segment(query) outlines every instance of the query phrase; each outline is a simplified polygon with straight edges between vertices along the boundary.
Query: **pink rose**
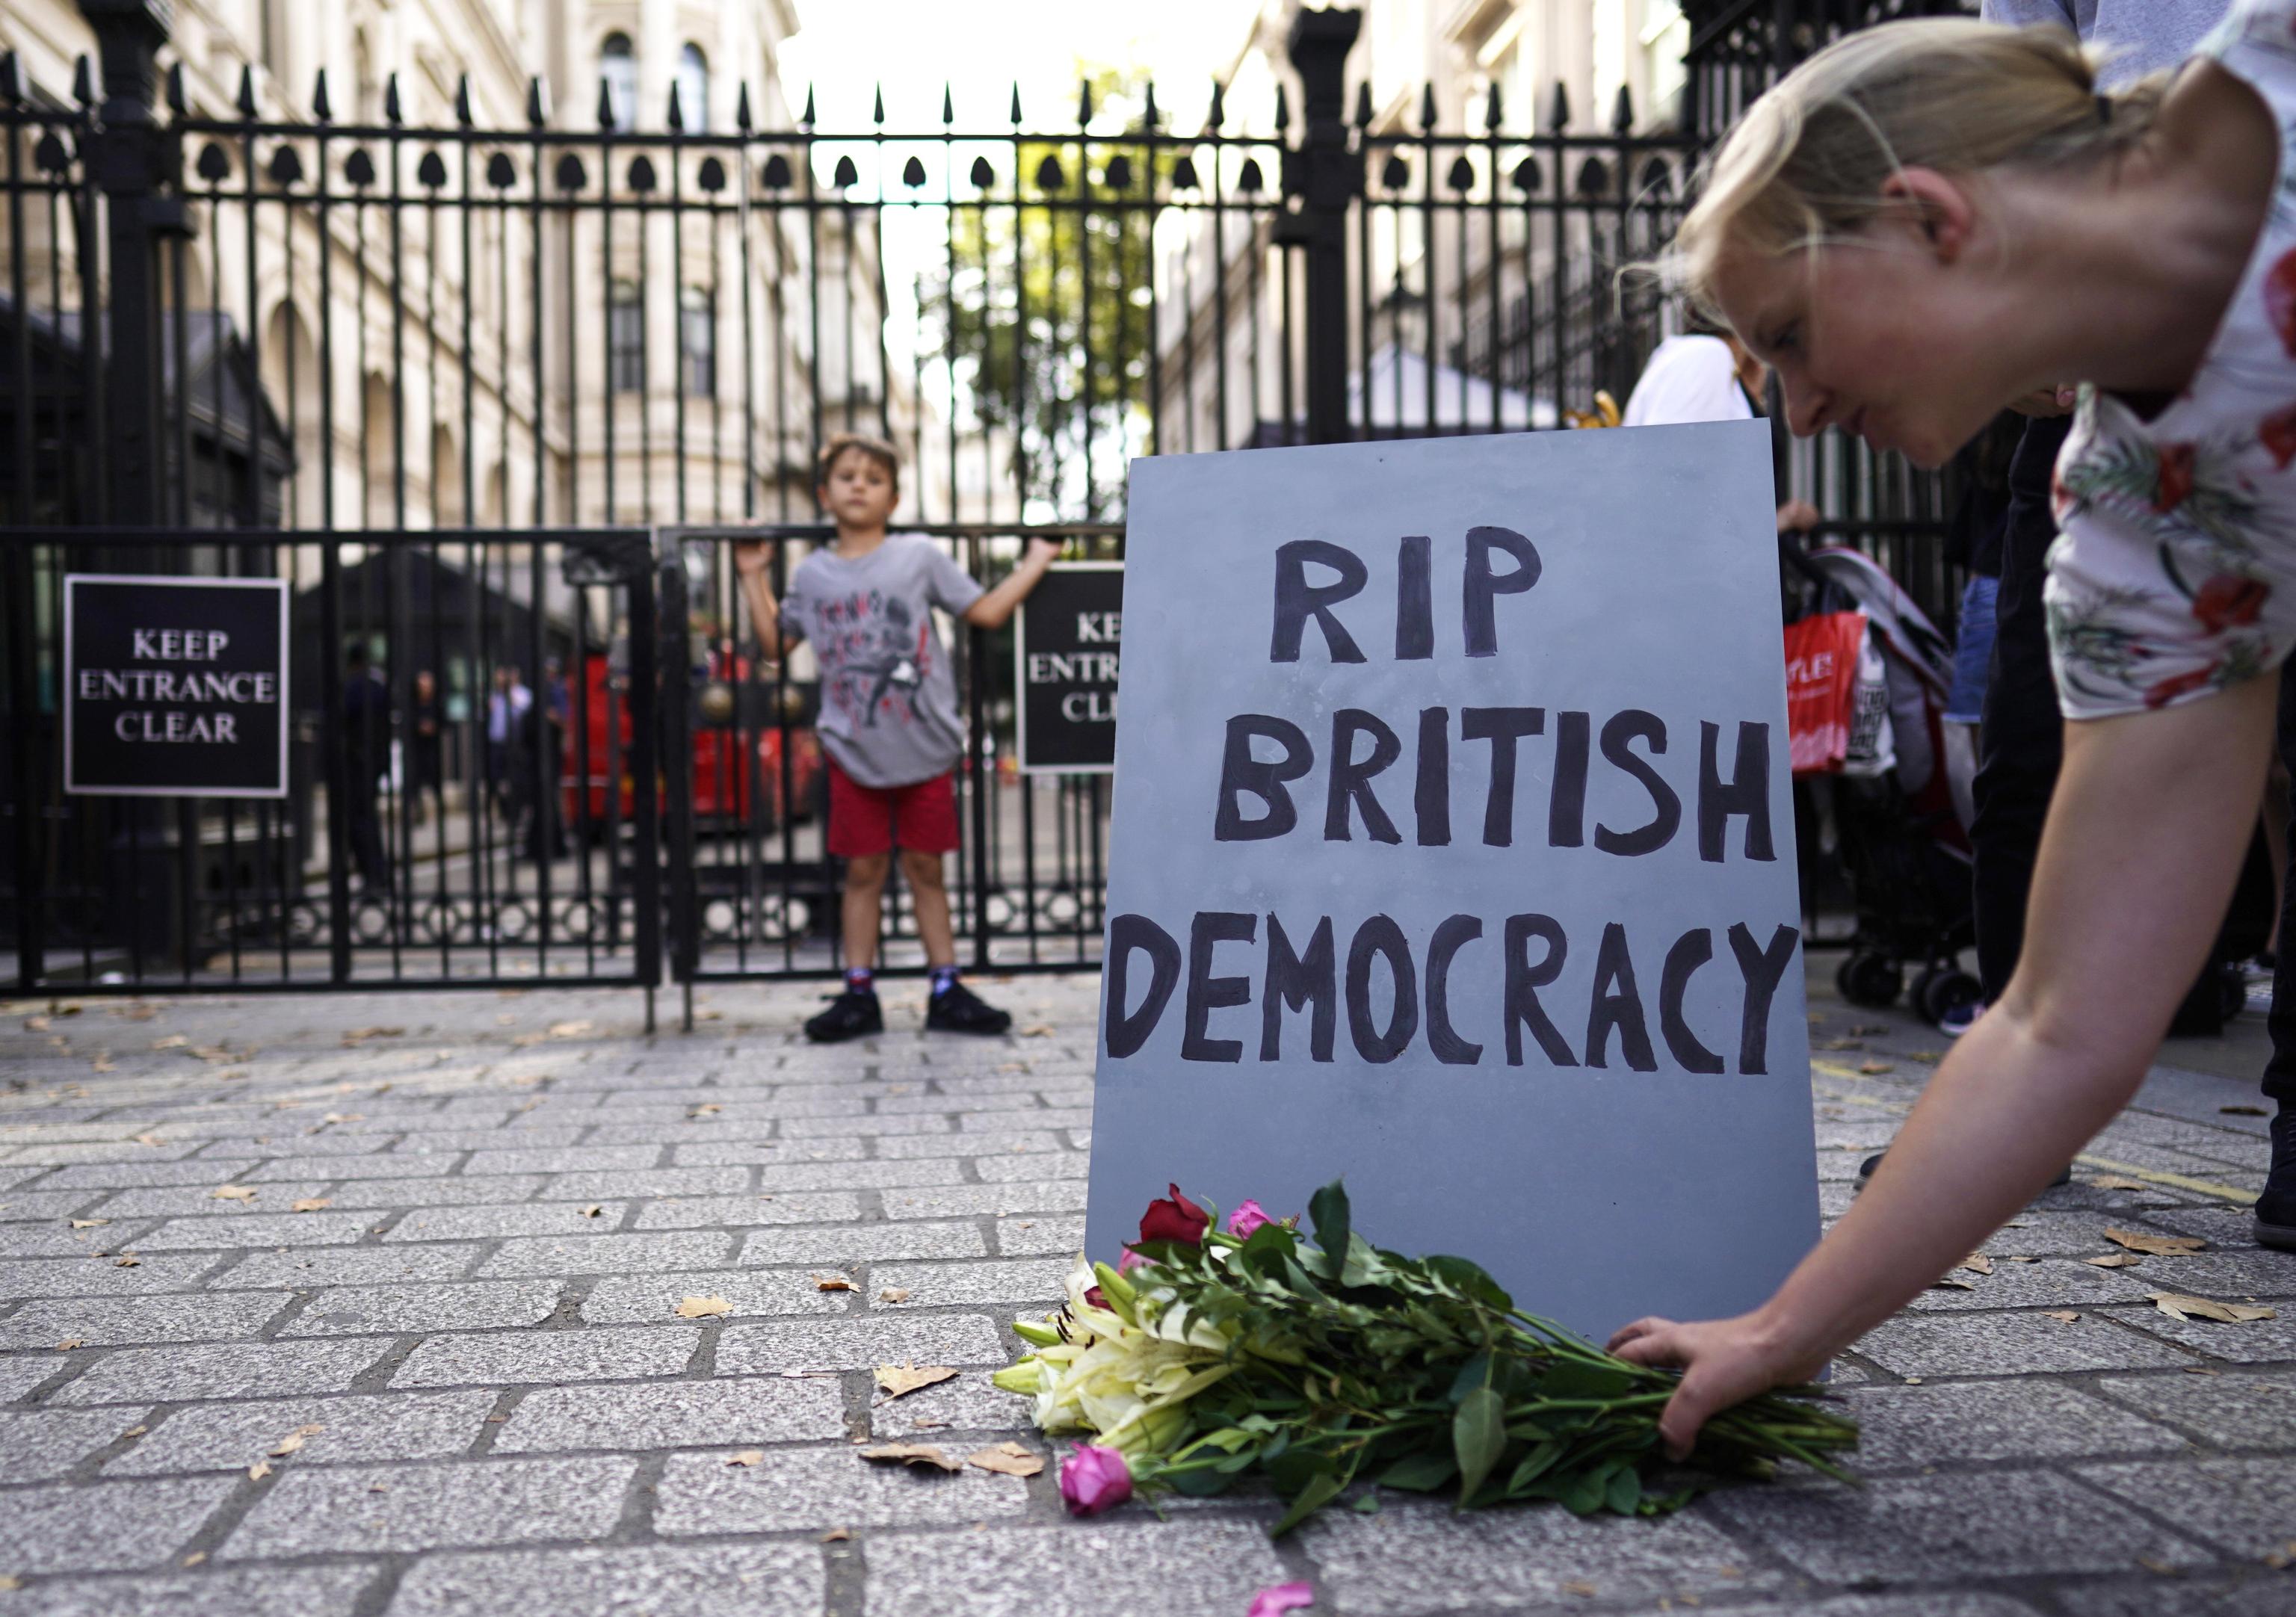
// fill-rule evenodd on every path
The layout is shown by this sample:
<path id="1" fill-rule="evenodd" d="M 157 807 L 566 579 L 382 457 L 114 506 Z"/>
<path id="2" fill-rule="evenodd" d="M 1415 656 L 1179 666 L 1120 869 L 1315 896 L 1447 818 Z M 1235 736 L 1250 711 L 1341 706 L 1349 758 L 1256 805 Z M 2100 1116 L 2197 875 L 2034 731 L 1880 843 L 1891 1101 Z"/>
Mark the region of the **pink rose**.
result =
<path id="1" fill-rule="evenodd" d="M 1252 1233 L 1271 1221 L 1256 1200 L 1246 1199 L 1232 1213 L 1227 1222 L 1226 1232 L 1240 1238 L 1249 1238 Z"/>
<path id="2" fill-rule="evenodd" d="M 1246 1617 L 1280 1617 L 1283 1613 L 1312 1605 L 1316 1600 L 1312 1586 L 1306 1581 L 1294 1581 L 1261 1589 L 1253 1598 Z"/>
<path id="3" fill-rule="evenodd" d="M 1128 1274 L 1134 1270 L 1152 1266 L 1150 1260 L 1128 1246 L 1121 1254 L 1117 1267 L 1119 1275 Z"/>
<path id="4" fill-rule="evenodd" d="M 1128 1500 L 1133 1492 L 1129 1468 L 1122 1453 L 1115 1448 L 1079 1444 L 1071 1456 L 1062 1464 L 1059 1474 L 1059 1488 L 1071 1512 L 1078 1515 L 1095 1515 Z"/>

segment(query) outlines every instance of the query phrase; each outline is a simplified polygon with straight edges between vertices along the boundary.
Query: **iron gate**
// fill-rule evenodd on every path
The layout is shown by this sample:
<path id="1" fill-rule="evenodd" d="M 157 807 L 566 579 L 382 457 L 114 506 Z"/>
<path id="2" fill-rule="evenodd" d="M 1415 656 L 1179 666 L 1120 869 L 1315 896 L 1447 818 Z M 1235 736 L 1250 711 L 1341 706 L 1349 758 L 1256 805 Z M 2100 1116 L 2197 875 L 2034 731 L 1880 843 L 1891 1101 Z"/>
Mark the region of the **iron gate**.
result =
<path id="1" fill-rule="evenodd" d="M 640 117 L 604 82 L 592 112 L 556 113 L 540 80 L 523 86 L 524 125 L 484 120 L 470 80 L 425 110 L 390 75 L 339 101 L 324 74 L 291 107 L 245 70 L 230 97 L 160 68 L 157 8 L 88 4 L 102 69 L 44 86 L 1 56 L 0 519 L 6 521 L 9 715 L 6 890 L 20 989 L 118 976 L 119 988 L 373 983 L 654 982 L 653 939 L 680 980 L 830 973 L 840 958 L 810 787 L 806 682 L 752 657 L 723 552 L 737 532 L 813 543 L 812 453 L 835 429 L 875 430 L 904 453 L 903 526 L 929 533 L 991 578 L 1036 535 L 1120 559 L 1125 464 L 1136 454 L 1557 427 L 1626 394 L 1667 320 L 1647 292 L 1615 296 L 1616 271 L 1662 243 L 1689 195 L 1700 136 L 1646 127 L 1623 98 L 1605 130 L 1574 122 L 1565 103 L 1378 113 L 1345 77 L 1357 14 L 1301 10 L 1267 104 L 1160 104 L 1154 86 L 1101 75 L 1049 131 L 1004 94 L 843 134 L 742 86 L 729 119 L 679 100 Z M 131 809 L 64 796 L 51 754 L 55 579 L 107 547 L 158 573 L 290 577 L 304 610 L 299 793 L 277 810 L 196 798 Z M 1107 798 L 1097 777 L 1014 780 L 995 645 L 968 631 L 956 643 L 974 745 L 961 779 L 960 935 L 974 965 L 1048 969 L 1094 960 Z M 1950 603 L 1939 481 L 1835 439 L 1796 448 L 1793 491 L 1821 504 L 1833 534 L 1877 550 L 1933 610 Z M 1802 39 L 1787 13 L 1821 10 L 1828 30 L 1912 0 L 1771 0 L 1695 12 L 1694 117 L 1753 85 Z M 344 773 L 339 705 L 348 651 L 361 641 L 389 698 L 374 808 Z M 369 822 L 390 831 L 380 880 L 359 869 Z M 898 888 L 883 919 L 897 964 L 912 956 Z M 494 735 L 498 697 L 544 738 Z M 444 726 L 437 806 L 424 801 L 431 731 Z"/>

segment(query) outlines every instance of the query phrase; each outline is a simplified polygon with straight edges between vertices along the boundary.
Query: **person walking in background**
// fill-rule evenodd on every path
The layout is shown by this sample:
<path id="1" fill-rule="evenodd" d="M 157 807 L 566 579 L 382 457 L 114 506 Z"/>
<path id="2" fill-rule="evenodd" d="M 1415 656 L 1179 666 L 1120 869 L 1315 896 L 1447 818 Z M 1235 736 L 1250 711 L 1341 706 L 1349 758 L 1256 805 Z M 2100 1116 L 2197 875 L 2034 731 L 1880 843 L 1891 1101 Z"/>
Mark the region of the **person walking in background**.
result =
<path id="1" fill-rule="evenodd" d="M 982 1002 L 959 982 L 944 862 L 959 845 L 952 775 L 965 746 L 949 658 L 931 615 L 937 608 L 983 630 L 1001 627 L 1045 574 L 1059 548 L 1045 538 L 1031 539 L 1017 568 L 994 589 L 986 591 L 928 537 L 887 533 L 898 496 L 898 459 L 890 443 L 855 434 L 837 434 L 820 453 L 817 496 L 836 524 L 835 544 L 808 555 L 790 579 L 786 603 L 775 602 L 763 543 L 736 546 L 735 561 L 763 657 L 777 660 L 797 639 L 810 641 L 822 672 L 818 732 L 828 758 L 830 794 L 827 852 L 847 861 L 841 911 L 846 984 L 829 1009 L 805 1024 L 808 1039 L 827 1043 L 882 1031 L 882 1015 L 873 986 L 882 894 L 897 848 L 931 971 L 928 1029 L 996 1035 L 1010 1027 L 1010 1014 Z"/>
<path id="2" fill-rule="evenodd" d="M 435 675 L 430 669 L 421 669 L 414 675 L 409 718 L 410 743 L 408 751 L 410 784 L 416 825 L 424 824 L 430 816 L 426 800 L 438 808 L 439 822 L 444 825 L 443 787 L 443 717 Z"/>
<path id="3" fill-rule="evenodd" d="M 387 772 L 391 738 L 390 698 L 387 686 L 372 667 L 365 641 L 355 641 L 346 653 L 342 699 L 343 746 L 347 796 L 342 807 L 347 841 L 365 893 L 380 895 L 390 890 L 390 862 L 382 835 L 378 796 L 381 779 Z"/>
<path id="4" fill-rule="evenodd" d="M 524 733 L 525 719 L 533 703 L 532 692 L 523 682 L 517 665 L 503 665 L 495 670 L 494 688 L 487 701 L 487 773 L 488 790 L 497 814 L 512 828 L 520 822 L 524 793 L 530 789 L 530 781 L 522 784 L 518 755 Z"/>

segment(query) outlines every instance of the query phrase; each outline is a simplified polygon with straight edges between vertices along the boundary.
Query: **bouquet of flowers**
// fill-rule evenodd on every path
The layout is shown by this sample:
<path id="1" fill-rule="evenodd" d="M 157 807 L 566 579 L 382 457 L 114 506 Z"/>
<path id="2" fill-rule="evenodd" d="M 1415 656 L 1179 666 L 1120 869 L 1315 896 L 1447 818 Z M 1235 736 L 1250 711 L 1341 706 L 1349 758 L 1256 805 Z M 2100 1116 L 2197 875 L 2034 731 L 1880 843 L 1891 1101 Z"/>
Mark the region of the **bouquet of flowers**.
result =
<path id="1" fill-rule="evenodd" d="M 1214 1213 L 1179 1192 L 1153 1203 L 1119 1267 L 1078 1262 L 1060 1312 L 1015 1328 L 1035 1349 L 994 1377 L 1000 1388 L 1033 1396 L 1041 1430 L 1093 1434 L 1062 1467 L 1062 1492 L 1078 1514 L 1096 1514 L 1142 1490 L 1215 1495 L 1257 1469 L 1290 1504 L 1272 1532 L 1285 1532 L 1358 1481 L 1416 1491 L 1454 1490 L 1462 1507 L 1552 1499 L 1576 1513 L 1665 1514 L 1726 1474 L 1767 1475 L 1784 1458 L 1850 1482 L 1825 1456 L 1856 1444 L 1855 1424 L 1821 1407 L 1817 1387 L 1771 1392 L 1710 1420 L 1686 1467 L 1672 1467 L 1662 1455 L 1657 1419 L 1677 1384 L 1675 1373 L 1621 1361 L 1549 1321 L 1521 1311 L 1481 1268 L 1456 1256 L 1404 1257 L 1353 1234 L 1346 1193 L 1334 1182 L 1310 1199 L 1313 1244 L 1247 1200 L 1219 1230 Z"/>

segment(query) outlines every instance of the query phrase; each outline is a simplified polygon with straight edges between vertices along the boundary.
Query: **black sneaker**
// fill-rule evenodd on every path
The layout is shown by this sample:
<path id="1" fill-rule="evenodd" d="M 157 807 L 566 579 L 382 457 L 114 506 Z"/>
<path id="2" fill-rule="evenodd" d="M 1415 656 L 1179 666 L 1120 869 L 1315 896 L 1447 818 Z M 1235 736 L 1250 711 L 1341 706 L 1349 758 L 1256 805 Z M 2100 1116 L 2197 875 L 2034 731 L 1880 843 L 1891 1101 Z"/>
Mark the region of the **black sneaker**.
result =
<path id="1" fill-rule="evenodd" d="M 988 1005 L 959 983 L 952 983 L 943 991 L 930 997 L 925 1025 L 928 1030 L 988 1035 L 999 1035 L 1009 1030 L 1013 1020 L 1009 1012 Z"/>
<path id="2" fill-rule="evenodd" d="M 2267 1185 L 2254 1207 L 2254 1233 L 2259 1245 L 2296 1253 L 2296 1106 L 2284 1102 L 2271 1124 L 2272 1158 Z"/>
<path id="3" fill-rule="evenodd" d="M 874 992 L 848 989 L 832 998 L 829 1009 L 805 1023 L 806 1036 L 814 1042 L 837 1042 L 884 1031 L 881 1005 Z"/>
<path id="4" fill-rule="evenodd" d="M 1875 1172 L 1886 1153 L 1876 1153 L 1862 1161 L 1857 1179 L 1861 1188 Z M 2071 1183 L 2071 1167 L 2069 1164 L 2050 1183 L 2051 1188 Z"/>

